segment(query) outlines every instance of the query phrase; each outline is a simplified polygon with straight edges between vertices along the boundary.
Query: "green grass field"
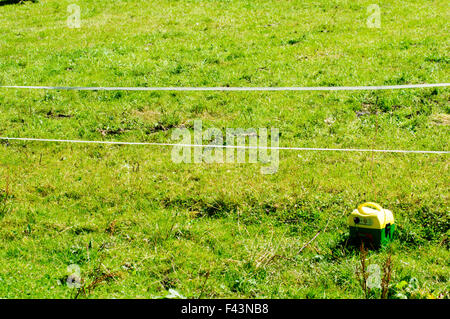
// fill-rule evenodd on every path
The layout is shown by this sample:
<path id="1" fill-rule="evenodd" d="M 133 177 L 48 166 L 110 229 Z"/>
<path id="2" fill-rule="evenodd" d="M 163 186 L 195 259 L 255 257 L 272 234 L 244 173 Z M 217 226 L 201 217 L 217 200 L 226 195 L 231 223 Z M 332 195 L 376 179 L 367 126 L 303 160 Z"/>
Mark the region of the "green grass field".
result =
<path id="1" fill-rule="evenodd" d="M 268 176 L 260 173 L 263 164 L 176 164 L 171 159 L 172 147 L 102 145 L 1 141 L 0 146 L 0 298 L 161 298 L 175 294 L 171 289 L 188 298 L 366 298 L 356 274 L 360 262 L 359 251 L 347 244 L 346 216 L 362 202 L 374 201 L 393 211 L 398 225 L 397 237 L 389 249 L 369 252 L 367 263 L 382 266 L 390 250 L 393 257 L 393 273 L 388 298 L 448 298 L 450 293 L 449 212 L 449 154 L 417 154 L 293 151 L 280 151 L 279 172 Z M 67 1 L 43 1 L 14 4 L 0 0 L 0 85 L 101 86 L 330 86 L 385 85 L 449 82 L 449 2 L 444 0 L 378 1 L 381 11 L 381 28 L 367 27 L 367 7 L 375 1 L 283 1 Z M 280 146 L 425 150 L 449 151 L 450 119 L 449 88 L 437 88 L 376 91 L 317 92 L 155 92 L 24 90 L 0 88 L 0 137 L 21 137 L 144 142 L 173 142 L 170 135 L 177 126 L 192 129 L 193 120 L 201 119 L 205 128 L 279 128 Z M 81 28 L 69 28 L 67 6 L 75 2 L 81 9 Z M 72 288 L 66 284 L 70 265 L 79 265 L 82 288 Z M 374 288 L 368 298 L 380 298 L 380 289 Z M 300 249 L 322 229 L 318 237 L 299 253 Z"/>

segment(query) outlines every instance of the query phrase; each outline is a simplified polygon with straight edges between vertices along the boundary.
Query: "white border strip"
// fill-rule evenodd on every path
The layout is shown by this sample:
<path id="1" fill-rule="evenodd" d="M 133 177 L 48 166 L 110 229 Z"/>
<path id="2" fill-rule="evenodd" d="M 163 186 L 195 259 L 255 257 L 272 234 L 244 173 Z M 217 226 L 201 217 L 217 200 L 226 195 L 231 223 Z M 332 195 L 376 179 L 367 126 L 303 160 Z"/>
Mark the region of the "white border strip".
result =
<path id="1" fill-rule="evenodd" d="M 391 150 L 369 149 L 350 149 L 328 148 L 311 148 L 289 147 L 271 147 L 249 146 L 221 145 L 211 145 L 189 144 L 162 143 L 142 142 L 131 142 L 109 141 L 100 141 L 78 140 L 47 139 L 37 138 L 29 138 L 7 137 L 0 137 L 0 140 L 13 140 L 20 141 L 43 142 L 70 143 L 97 144 L 122 145 L 138 145 L 161 146 L 195 147 L 214 148 L 255 149 L 265 149 L 272 150 L 270 149 L 286 150 L 309 151 L 330 151 L 353 152 L 370 152 L 393 153 L 408 153 L 431 154 L 450 154 L 450 151 L 439 151 L 417 150 Z"/>
<path id="2" fill-rule="evenodd" d="M 325 87 L 75 87 L 53 86 L 20 86 L 6 85 L 0 86 L 0 88 L 23 89 L 33 89 L 56 90 L 67 90 L 90 91 L 344 91 L 367 90 L 382 90 L 405 89 L 421 88 L 444 87 L 450 86 L 450 83 L 436 83 L 434 84 L 416 84 L 398 85 L 376 86 L 347 86 Z"/>

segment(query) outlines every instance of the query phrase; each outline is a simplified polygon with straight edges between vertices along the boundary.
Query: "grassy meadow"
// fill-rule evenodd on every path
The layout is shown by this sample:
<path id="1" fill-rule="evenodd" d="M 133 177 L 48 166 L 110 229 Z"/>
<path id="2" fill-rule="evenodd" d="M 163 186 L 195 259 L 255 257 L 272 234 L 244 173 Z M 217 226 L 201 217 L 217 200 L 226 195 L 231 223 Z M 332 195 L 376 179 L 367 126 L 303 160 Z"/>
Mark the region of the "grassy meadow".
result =
<path id="1" fill-rule="evenodd" d="M 381 266 L 391 253 L 393 266 L 388 298 L 449 298 L 450 284 L 449 155 L 354 152 L 279 151 L 279 171 L 268 176 L 260 173 L 266 163 L 174 163 L 171 158 L 172 147 L 133 145 L 104 145 L 6 141 L 0 141 L 0 298 L 157 298 L 178 296 L 189 298 L 380 298 L 380 289 L 375 288 L 366 296 L 358 281 L 359 251 L 348 245 L 347 215 L 361 203 L 372 200 L 393 211 L 397 225 L 397 237 L 389 249 L 368 252 L 367 263 Z M 42 0 L 34 2 L 0 1 L 0 85 L 99 86 L 332 86 L 387 85 L 449 82 L 449 2 L 444 0 L 378 1 L 381 12 L 381 28 L 367 27 L 367 7 L 375 1 L 348 0 L 296 1 L 182 1 Z M 150 92 L 27 90 L 0 88 L 0 136 L 41 138 L 172 143 L 171 134 L 176 127 L 192 129 L 194 120 L 202 120 L 204 128 L 279 128 L 280 146 L 303 147 L 393 149 L 449 151 L 450 99 L 449 88 L 436 88 L 375 91 L 315 92 Z M 68 28 L 68 6 L 75 3 L 81 8 L 81 28 Z M 66 280 L 73 271 L 72 265 L 79 267 L 80 287 L 71 287 Z M 320 231 L 316 239 L 302 249 Z"/>

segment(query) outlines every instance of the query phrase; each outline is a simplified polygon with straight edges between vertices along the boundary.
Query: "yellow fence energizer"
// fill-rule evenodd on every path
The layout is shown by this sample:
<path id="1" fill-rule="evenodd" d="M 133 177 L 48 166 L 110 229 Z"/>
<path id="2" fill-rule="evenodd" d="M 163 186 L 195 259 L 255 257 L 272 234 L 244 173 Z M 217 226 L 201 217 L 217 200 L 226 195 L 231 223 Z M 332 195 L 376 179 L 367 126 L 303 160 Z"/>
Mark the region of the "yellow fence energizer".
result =
<path id="1" fill-rule="evenodd" d="M 376 248 L 384 246 L 392 240 L 395 228 L 395 223 L 393 214 L 390 210 L 384 209 L 378 204 L 370 202 L 362 204 L 349 215 L 348 220 L 348 225 L 350 229 L 350 239 L 356 242 L 363 241 Z"/>

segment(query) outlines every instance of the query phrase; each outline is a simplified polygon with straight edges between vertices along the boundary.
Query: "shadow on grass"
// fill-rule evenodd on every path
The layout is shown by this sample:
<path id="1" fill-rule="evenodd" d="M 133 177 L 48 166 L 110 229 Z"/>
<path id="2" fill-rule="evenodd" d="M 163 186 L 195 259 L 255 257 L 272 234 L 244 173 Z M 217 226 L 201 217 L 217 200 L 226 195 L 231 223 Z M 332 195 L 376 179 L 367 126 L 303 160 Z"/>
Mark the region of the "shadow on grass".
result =
<path id="1" fill-rule="evenodd" d="M 354 241 L 356 240 L 351 240 L 348 236 L 348 234 L 344 234 L 346 235 L 340 236 L 342 237 L 330 247 L 329 246 L 330 250 L 331 253 L 327 256 L 329 260 L 339 260 L 343 258 L 348 258 L 348 257 L 357 255 L 359 252 L 360 242 Z"/>

